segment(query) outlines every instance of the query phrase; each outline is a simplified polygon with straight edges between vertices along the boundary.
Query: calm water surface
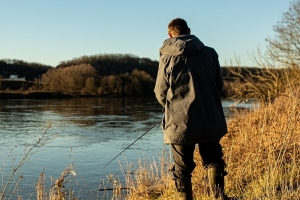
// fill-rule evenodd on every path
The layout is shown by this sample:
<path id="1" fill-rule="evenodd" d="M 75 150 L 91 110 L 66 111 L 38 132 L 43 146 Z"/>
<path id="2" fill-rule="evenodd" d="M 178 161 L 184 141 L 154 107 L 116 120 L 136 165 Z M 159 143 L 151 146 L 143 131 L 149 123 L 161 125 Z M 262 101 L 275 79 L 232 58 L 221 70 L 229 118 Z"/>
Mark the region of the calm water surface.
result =
<path id="1" fill-rule="evenodd" d="M 133 145 L 103 169 L 106 164 L 146 131 L 159 121 L 162 117 L 161 108 L 155 99 L 111 98 L 80 98 L 64 100 L 0 100 L 0 163 L 1 171 L 4 176 L 3 184 L 12 170 L 12 166 L 16 166 L 23 157 L 29 145 L 38 140 L 44 131 L 43 127 L 50 123 L 52 127 L 46 132 L 46 137 L 55 139 L 42 147 L 30 157 L 28 161 L 20 168 L 17 177 L 24 176 L 18 187 L 19 193 L 26 199 L 36 199 L 35 192 L 35 187 L 40 173 L 44 170 L 47 188 L 51 185 L 50 176 L 57 179 L 65 168 L 72 164 L 76 173 L 76 179 L 71 181 L 69 186 L 75 190 L 74 195 L 80 199 L 97 199 L 97 195 L 104 199 L 109 199 L 110 193 L 97 192 L 99 188 L 103 188 L 103 181 L 109 188 L 108 177 L 113 174 L 114 179 L 120 177 L 121 182 L 123 176 L 119 165 L 125 166 L 131 162 L 136 165 L 139 160 L 158 160 L 163 150 L 168 154 L 168 146 L 163 144 L 163 136 L 160 126 L 155 127 L 140 140 Z M 227 119 L 232 115 L 232 111 L 228 107 L 234 102 L 230 101 L 223 101 L 223 106 Z M 250 108 L 251 104 L 244 104 L 239 107 Z"/>

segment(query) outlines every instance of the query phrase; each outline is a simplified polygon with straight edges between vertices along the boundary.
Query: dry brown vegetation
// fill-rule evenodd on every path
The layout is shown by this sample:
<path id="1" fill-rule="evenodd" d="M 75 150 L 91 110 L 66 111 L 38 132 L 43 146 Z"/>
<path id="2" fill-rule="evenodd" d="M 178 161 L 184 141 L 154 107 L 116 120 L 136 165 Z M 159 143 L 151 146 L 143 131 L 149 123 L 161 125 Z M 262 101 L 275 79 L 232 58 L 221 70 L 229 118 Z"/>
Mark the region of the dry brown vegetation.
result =
<path id="1" fill-rule="evenodd" d="M 226 160 L 228 165 L 227 190 L 235 196 L 241 196 L 245 199 L 296 199 L 300 193 L 300 171 L 299 167 L 300 149 L 300 102 L 299 93 L 292 93 L 295 96 L 278 98 L 274 103 L 267 106 L 264 106 L 259 109 L 237 117 L 231 120 L 228 125 L 229 131 L 226 137 L 222 141 L 224 145 L 226 153 Z"/>
<path id="2" fill-rule="evenodd" d="M 73 165 L 69 165 L 71 166 L 66 167 L 64 171 L 63 171 L 58 179 L 51 178 L 51 182 L 52 182 L 49 193 L 48 191 L 47 193 L 46 186 L 46 181 L 44 171 L 40 174 L 37 185 L 36 186 L 36 194 L 37 200 L 68 200 L 66 199 L 75 200 L 77 199 L 74 197 L 73 190 L 68 188 L 68 184 L 69 180 L 70 180 L 76 176 L 76 174 L 73 169 Z"/>
<path id="3" fill-rule="evenodd" d="M 81 94 L 104 95 L 129 96 L 144 96 L 152 92 L 154 85 L 154 80 L 147 72 L 136 69 L 134 69 L 131 73 L 127 73 L 116 75 L 101 76 L 97 75 L 95 68 L 88 64 L 81 64 L 79 65 L 70 66 L 63 68 L 57 68 L 49 70 L 44 74 L 42 76 L 42 91 L 50 91 L 67 93 L 72 94 Z M 37 83 L 35 89 L 39 88 Z"/>

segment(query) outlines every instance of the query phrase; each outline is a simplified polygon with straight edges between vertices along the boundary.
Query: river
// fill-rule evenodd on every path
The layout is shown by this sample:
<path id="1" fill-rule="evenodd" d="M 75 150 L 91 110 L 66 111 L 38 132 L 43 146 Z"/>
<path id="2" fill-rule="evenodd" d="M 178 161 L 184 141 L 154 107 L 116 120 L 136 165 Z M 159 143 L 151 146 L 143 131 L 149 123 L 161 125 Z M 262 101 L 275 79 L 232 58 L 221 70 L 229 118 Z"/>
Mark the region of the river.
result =
<path id="1" fill-rule="evenodd" d="M 155 99 L 129 98 L 74 98 L 76 99 L 53 100 L 16 99 L 0 100 L 0 164 L 2 175 L 2 187 L 6 184 L 9 176 L 12 172 L 13 167 L 16 168 L 21 159 L 24 158 L 31 146 L 47 131 L 45 135 L 47 143 L 43 145 L 40 143 L 36 144 L 32 154 L 19 169 L 4 195 L 10 195 L 17 182 L 17 187 L 11 199 L 16 199 L 17 193 L 25 199 L 36 199 L 35 189 L 40 173 L 44 171 L 47 189 L 51 184 L 51 177 L 57 179 L 66 167 L 72 165 L 77 176 L 70 175 L 69 187 L 74 190 L 74 196 L 80 199 L 107 199 L 112 195 L 108 192 L 99 192 L 98 188 L 111 187 L 108 181 L 111 177 L 118 178 L 122 181 L 122 173 L 120 167 L 129 163 L 135 164 L 142 159 L 158 160 L 163 151 L 168 153 L 168 146 L 163 144 L 163 135 L 160 127 L 156 126 L 124 152 L 105 167 L 104 166 L 134 141 L 154 125 L 159 122 L 162 116 L 161 107 Z M 233 113 L 229 107 L 234 102 L 227 100 L 222 101 L 227 120 Z M 241 108 L 251 108 L 251 103 L 240 105 Z M 48 129 L 44 129 L 48 125 L 52 126 Z"/>

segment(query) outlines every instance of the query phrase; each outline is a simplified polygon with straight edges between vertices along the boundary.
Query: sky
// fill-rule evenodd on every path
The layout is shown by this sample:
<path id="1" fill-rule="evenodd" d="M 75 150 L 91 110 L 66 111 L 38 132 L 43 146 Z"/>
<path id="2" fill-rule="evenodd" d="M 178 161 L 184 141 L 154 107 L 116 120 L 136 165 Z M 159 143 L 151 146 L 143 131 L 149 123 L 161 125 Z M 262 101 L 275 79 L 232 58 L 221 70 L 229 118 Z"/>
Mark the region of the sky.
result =
<path id="1" fill-rule="evenodd" d="M 168 38 L 167 31 L 167 25 L 172 19 L 180 17 L 186 20 L 191 30 L 191 34 L 195 35 L 207 46 L 213 47 L 218 53 L 221 66 L 227 65 L 238 58 L 243 66 L 255 66 L 252 56 L 258 47 L 263 51 L 266 45 L 265 38 L 269 37 L 274 38 L 273 26 L 282 19 L 283 13 L 287 12 L 291 1 L 285 0 L 191 0 L 187 1 L 177 0 L 153 0 L 149 1 L 141 0 L 85 0 L 42 0 L 0 0 L 0 59 L 16 59 L 28 62 L 35 62 L 55 67 L 61 62 L 84 56 L 89 56 L 99 54 L 131 54 L 143 58 L 149 58 L 153 60 L 159 60 L 159 50 L 164 40 Z"/>

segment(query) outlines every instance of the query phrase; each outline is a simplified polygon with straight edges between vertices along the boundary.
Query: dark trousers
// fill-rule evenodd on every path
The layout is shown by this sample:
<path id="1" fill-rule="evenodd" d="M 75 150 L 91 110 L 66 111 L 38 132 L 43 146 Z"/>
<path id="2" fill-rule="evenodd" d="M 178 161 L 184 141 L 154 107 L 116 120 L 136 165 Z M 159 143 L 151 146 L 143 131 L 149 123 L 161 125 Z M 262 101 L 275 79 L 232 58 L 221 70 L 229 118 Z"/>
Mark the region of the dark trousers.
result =
<path id="1" fill-rule="evenodd" d="M 192 179 L 191 178 L 191 174 L 195 167 L 196 166 L 193 159 L 194 157 L 194 151 L 197 146 L 199 148 L 199 152 L 202 159 L 202 164 L 205 168 L 216 167 L 222 165 L 221 167 L 225 167 L 225 163 L 223 159 L 222 160 L 223 155 L 222 148 L 218 140 L 208 142 L 200 143 L 196 146 L 195 144 L 184 145 L 174 144 L 170 144 L 173 157 L 174 161 L 173 176 L 174 180 L 180 180 L 184 181 Z"/>

